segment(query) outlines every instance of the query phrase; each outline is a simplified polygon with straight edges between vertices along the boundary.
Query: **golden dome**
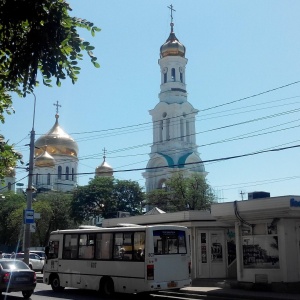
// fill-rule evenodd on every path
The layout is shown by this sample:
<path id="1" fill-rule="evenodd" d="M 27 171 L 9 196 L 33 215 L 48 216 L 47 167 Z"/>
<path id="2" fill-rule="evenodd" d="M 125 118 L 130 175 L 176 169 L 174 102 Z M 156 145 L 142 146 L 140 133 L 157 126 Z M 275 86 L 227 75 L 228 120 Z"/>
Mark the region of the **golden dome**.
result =
<path id="1" fill-rule="evenodd" d="M 44 135 L 37 139 L 35 143 L 35 156 L 37 157 L 43 153 L 43 147 L 47 145 L 47 152 L 51 155 L 65 155 L 77 157 L 78 151 L 78 146 L 75 140 L 64 131 L 59 125 L 58 121 L 59 115 L 55 114 L 56 120 L 54 125 L 47 134 Z"/>
<path id="2" fill-rule="evenodd" d="M 171 25 L 171 32 L 168 38 L 165 43 L 161 46 L 160 51 L 160 57 L 173 56 L 178 56 L 185 57 L 185 50 L 186 52 L 185 46 L 181 43 L 179 41 L 175 35 L 174 31 L 173 33 L 173 28 L 174 24 L 172 22 Z"/>
<path id="3" fill-rule="evenodd" d="M 45 150 L 44 151 L 41 155 L 40 155 L 35 158 L 35 167 L 55 167 L 55 161 L 53 157 Z"/>
<path id="4" fill-rule="evenodd" d="M 96 168 L 95 172 L 95 176 L 102 177 L 109 177 L 113 176 L 113 168 L 105 161 L 105 157 L 104 155 L 104 160 L 102 164 Z"/>

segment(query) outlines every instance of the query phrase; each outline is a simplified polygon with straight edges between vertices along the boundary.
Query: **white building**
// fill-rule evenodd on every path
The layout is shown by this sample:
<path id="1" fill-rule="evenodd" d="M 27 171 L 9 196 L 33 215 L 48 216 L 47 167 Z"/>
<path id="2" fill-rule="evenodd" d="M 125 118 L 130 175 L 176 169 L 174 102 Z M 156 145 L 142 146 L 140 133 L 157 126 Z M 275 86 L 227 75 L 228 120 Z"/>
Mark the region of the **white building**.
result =
<path id="1" fill-rule="evenodd" d="M 159 97 L 159 103 L 149 112 L 152 117 L 153 127 L 153 144 L 151 147 L 150 159 L 147 165 L 147 170 L 142 174 L 146 181 L 146 191 L 148 192 L 163 187 L 165 181 L 176 171 L 196 172 L 206 176 L 205 168 L 197 151 L 195 127 L 195 118 L 198 112 L 187 100 L 186 80 L 186 68 L 187 60 L 185 57 L 185 47 L 177 38 L 173 30 L 174 25 L 171 21 L 171 31 L 169 36 L 165 43 L 160 47 L 160 58 L 158 62 L 161 74 L 161 81 Z"/>
<path id="2" fill-rule="evenodd" d="M 55 116 L 56 120 L 54 125 L 48 132 L 37 139 L 35 143 L 35 157 L 33 173 L 33 183 L 35 188 L 39 191 L 55 190 L 56 191 L 67 192 L 72 190 L 77 186 L 78 154 L 78 146 L 75 140 L 62 129 L 58 122 L 59 115 L 58 112 Z"/>
<path id="3" fill-rule="evenodd" d="M 236 279 L 236 286 L 248 288 L 259 286 L 267 286 L 276 291 L 291 290 L 300 291 L 300 196 L 282 196 L 280 197 L 270 197 L 223 203 L 213 204 L 211 208 L 211 213 L 206 211 L 185 211 L 170 213 L 159 213 L 121 218 L 107 219 L 103 221 L 102 227 L 113 227 L 121 223 L 145 225 L 158 224 L 173 224 L 186 226 L 189 228 L 192 253 L 192 279 L 216 278 L 231 279 Z"/>

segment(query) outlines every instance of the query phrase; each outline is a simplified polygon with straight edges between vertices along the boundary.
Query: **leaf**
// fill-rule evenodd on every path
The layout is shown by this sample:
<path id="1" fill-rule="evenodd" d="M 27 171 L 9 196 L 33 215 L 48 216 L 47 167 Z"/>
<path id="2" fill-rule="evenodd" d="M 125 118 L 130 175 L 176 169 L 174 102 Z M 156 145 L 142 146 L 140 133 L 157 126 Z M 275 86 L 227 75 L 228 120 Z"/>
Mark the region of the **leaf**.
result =
<path id="1" fill-rule="evenodd" d="M 96 62 L 92 61 L 92 62 L 96 68 L 100 68 L 100 64 Z"/>

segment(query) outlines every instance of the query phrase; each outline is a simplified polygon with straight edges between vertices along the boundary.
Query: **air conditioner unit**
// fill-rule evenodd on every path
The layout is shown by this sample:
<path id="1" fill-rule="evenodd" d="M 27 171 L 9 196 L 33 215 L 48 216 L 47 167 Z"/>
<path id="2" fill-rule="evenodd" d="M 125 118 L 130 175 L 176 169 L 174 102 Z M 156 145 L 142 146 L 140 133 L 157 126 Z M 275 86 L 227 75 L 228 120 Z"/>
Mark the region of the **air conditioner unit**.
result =
<path id="1" fill-rule="evenodd" d="M 130 216 L 130 212 L 128 212 L 118 211 L 117 216 L 119 218 L 125 218 Z"/>

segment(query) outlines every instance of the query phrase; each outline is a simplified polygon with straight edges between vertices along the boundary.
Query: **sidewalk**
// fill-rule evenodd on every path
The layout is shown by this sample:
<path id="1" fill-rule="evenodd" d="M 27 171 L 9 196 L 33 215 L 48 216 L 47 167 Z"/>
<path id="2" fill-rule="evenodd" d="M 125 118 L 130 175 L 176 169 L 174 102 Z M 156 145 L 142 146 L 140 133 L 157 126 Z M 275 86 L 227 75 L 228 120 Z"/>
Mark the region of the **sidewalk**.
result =
<path id="1" fill-rule="evenodd" d="M 230 287 L 230 282 L 222 281 L 218 282 L 221 286 L 203 286 L 203 284 L 209 285 L 213 285 L 213 284 L 217 285 L 217 281 L 213 282 L 208 282 L 205 280 L 202 281 L 198 279 L 193 281 L 191 287 L 182 288 L 179 292 L 183 293 L 199 295 L 220 296 L 230 297 L 234 299 L 258 299 L 269 300 L 273 299 L 288 300 L 300 300 L 300 293 L 287 293 L 267 291 L 248 290 L 244 289 Z"/>

